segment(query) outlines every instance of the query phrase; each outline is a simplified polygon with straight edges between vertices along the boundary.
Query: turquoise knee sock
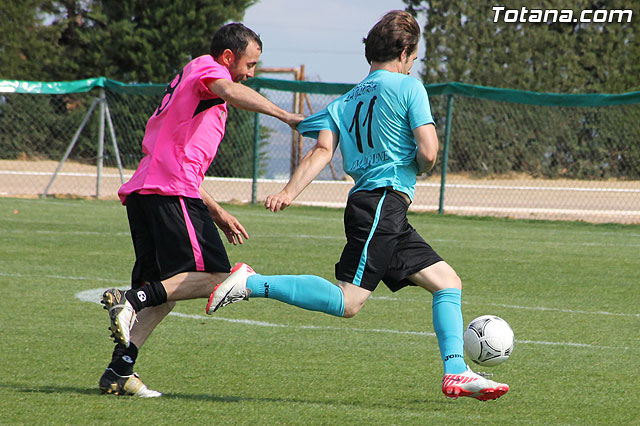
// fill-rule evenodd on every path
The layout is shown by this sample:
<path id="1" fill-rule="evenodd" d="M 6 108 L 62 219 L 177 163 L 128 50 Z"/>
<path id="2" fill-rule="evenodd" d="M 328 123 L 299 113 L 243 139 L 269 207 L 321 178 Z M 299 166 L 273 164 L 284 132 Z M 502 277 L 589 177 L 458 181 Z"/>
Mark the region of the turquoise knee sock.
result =
<path id="1" fill-rule="evenodd" d="M 280 275 L 270 276 L 257 274 L 248 278 L 247 286 L 251 291 L 251 297 L 263 297 L 278 300 L 307 310 L 318 311 L 340 317 L 344 315 L 344 295 L 340 287 L 320 277 L 311 275 Z"/>
<path id="2" fill-rule="evenodd" d="M 466 371 L 467 366 L 464 360 L 463 349 L 463 319 L 461 309 L 461 289 L 449 288 L 433 292 L 433 323 L 439 346 L 441 355 L 443 361 L 445 374 L 458 374 Z"/>

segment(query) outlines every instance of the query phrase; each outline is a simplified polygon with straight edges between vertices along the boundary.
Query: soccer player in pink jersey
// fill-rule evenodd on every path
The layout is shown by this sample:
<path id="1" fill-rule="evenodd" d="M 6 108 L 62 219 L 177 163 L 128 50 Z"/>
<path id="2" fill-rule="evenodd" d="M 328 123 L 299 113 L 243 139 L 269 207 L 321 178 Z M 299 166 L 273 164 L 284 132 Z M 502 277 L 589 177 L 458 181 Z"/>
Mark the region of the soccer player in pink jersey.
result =
<path id="1" fill-rule="evenodd" d="M 109 312 L 112 334 L 116 343 L 111 362 L 98 382 L 103 393 L 144 397 L 159 397 L 161 393 L 147 388 L 132 370 L 139 350 L 155 328 L 180 300 L 208 298 L 214 285 L 228 278 L 231 267 L 217 228 L 223 232 L 230 243 L 241 244 L 249 235 L 240 222 L 220 206 L 201 186 L 206 171 L 213 160 L 224 135 L 227 115 L 227 102 L 238 108 L 270 115 L 295 128 L 304 116 L 290 113 L 275 105 L 255 91 L 239 83 L 253 76 L 262 50 L 262 42 L 256 33 L 238 22 L 222 26 L 213 36 L 210 53 L 194 59 L 170 82 L 158 107 L 148 121 L 142 144 L 144 156 L 131 179 L 120 188 L 119 196 L 127 211 L 136 258 L 132 273 L 132 289 L 124 291 L 114 288 L 105 291 L 102 302 Z"/>

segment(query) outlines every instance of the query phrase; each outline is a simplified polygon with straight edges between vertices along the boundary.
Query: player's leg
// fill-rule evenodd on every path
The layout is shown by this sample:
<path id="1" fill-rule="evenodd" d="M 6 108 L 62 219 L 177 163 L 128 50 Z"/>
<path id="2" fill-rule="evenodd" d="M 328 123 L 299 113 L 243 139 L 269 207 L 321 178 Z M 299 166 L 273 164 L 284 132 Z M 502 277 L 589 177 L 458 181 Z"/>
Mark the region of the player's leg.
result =
<path id="1" fill-rule="evenodd" d="M 227 277 L 230 267 L 227 255 L 215 225 L 202 201 L 197 199 L 132 194 L 127 199 L 127 210 L 136 257 L 134 275 L 148 275 L 150 268 L 154 270 L 153 275 L 162 279 L 152 279 L 139 288 L 129 290 L 123 293 L 116 289 L 110 289 L 103 295 L 103 302 L 110 313 L 114 338 L 125 346 L 129 345 L 131 329 L 135 322 L 137 313 L 146 308 L 161 305 L 168 301 L 173 301 L 204 297 L 210 295 L 214 285 Z"/>
<path id="2" fill-rule="evenodd" d="M 102 392 L 150 397 L 161 396 L 159 392 L 149 390 L 133 371 L 138 351 L 156 327 L 175 306 L 175 300 L 180 300 L 208 296 L 212 291 L 214 284 L 227 277 L 230 268 L 227 256 L 214 224 L 201 200 L 191 200 L 181 201 L 176 197 L 139 196 L 134 194 L 127 199 L 127 210 L 136 257 L 136 262 L 132 274 L 133 288 L 126 292 L 109 288 L 103 299 L 112 319 L 111 328 L 121 332 L 118 343 L 114 349 L 111 362 L 98 383 Z M 192 233 L 186 228 L 187 221 L 191 223 Z"/>
<path id="3" fill-rule="evenodd" d="M 128 347 L 119 343 L 115 346 L 110 363 L 100 379 L 99 386 L 103 393 L 111 393 L 121 395 L 132 395 L 142 397 L 159 397 L 161 393 L 147 388 L 134 371 L 134 367 L 139 350 L 156 327 L 175 306 L 175 302 L 169 302 L 144 310 L 137 316 L 137 320 L 131 330 L 131 341 Z"/>
<path id="4" fill-rule="evenodd" d="M 366 289 L 360 286 L 357 286 L 351 283 L 347 283 L 339 280 L 338 284 L 342 289 L 344 295 L 345 303 L 343 318 L 352 318 L 357 314 L 364 305 L 369 296 L 371 295 L 372 291 Z"/>
<path id="5" fill-rule="evenodd" d="M 248 299 L 249 295 L 253 298 L 267 298 L 276 300 L 308 310 L 322 312 L 332 315 L 342 317 L 345 309 L 345 296 L 341 287 L 321 277 L 312 275 L 264 275 L 256 274 L 251 267 L 243 263 L 239 263 L 233 268 L 229 277 L 216 286 L 210 296 L 206 311 L 209 315 L 220 308 L 239 300 Z"/>
<path id="6" fill-rule="evenodd" d="M 461 281 L 452 267 L 442 260 L 410 276 L 410 280 L 433 294 L 433 322 L 444 367 L 442 390 L 447 397 L 454 398 L 461 396 L 473 397 L 480 400 L 496 399 L 505 394 L 509 389 L 508 385 L 489 380 L 471 371 L 464 360 L 463 350 L 463 334 L 464 326 L 461 308 Z"/>
<path id="7" fill-rule="evenodd" d="M 251 292 L 251 297 L 262 297 L 277 300 L 306 310 L 317 311 L 340 317 L 344 315 L 345 303 L 345 296 L 341 287 L 321 277 L 312 275 L 265 275 L 255 274 L 247 279 L 247 287 Z"/>
<path id="8" fill-rule="evenodd" d="M 398 216 L 397 221 L 401 228 L 398 232 L 401 236 L 396 245 L 383 280 L 392 291 L 396 291 L 405 286 L 413 284 L 422 287 L 433 294 L 433 322 L 445 371 L 442 388 L 447 397 L 470 396 L 480 399 L 496 399 L 508 390 L 508 386 L 487 380 L 469 370 L 464 360 L 463 349 L 463 323 L 461 307 L 461 295 L 462 283 L 455 270 L 442 259 L 408 222 L 405 214 L 403 218 Z"/>
<path id="9" fill-rule="evenodd" d="M 232 274 L 227 280 L 216 287 L 209 300 L 206 310 L 210 315 L 220 308 L 236 301 L 256 297 L 271 298 L 309 310 L 319 311 L 342 317 L 353 317 L 360 309 L 379 281 L 388 261 L 388 252 L 393 245 L 388 236 L 394 234 L 386 229 L 389 225 L 385 209 L 393 209 L 393 203 L 389 203 L 386 197 L 387 190 L 383 189 L 374 191 L 359 191 L 349 197 L 344 215 L 345 231 L 347 241 L 340 260 L 336 266 L 336 274 L 339 284 L 335 285 L 321 277 L 309 275 L 274 275 L 270 276 L 256 274 L 247 264 L 238 264 L 232 270 Z"/>
<path id="10" fill-rule="evenodd" d="M 434 329 L 437 337 L 441 355 L 443 361 L 445 374 L 458 374 L 467 370 L 467 366 L 464 360 L 463 349 L 463 340 L 462 336 L 464 328 L 461 307 L 461 295 L 462 283 L 455 271 L 445 261 L 440 261 L 423 269 L 408 277 L 412 282 L 433 294 L 432 311 Z"/>
<path id="11" fill-rule="evenodd" d="M 131 344 L 134 344 L 138 349 L 141 348 L 153 331 L 168 314 L 172 311 L 175 306 L 176 302 L 168 302 L 161 305 L 145 309 L 137 315 L 137 320 L 131 330 Z"/>

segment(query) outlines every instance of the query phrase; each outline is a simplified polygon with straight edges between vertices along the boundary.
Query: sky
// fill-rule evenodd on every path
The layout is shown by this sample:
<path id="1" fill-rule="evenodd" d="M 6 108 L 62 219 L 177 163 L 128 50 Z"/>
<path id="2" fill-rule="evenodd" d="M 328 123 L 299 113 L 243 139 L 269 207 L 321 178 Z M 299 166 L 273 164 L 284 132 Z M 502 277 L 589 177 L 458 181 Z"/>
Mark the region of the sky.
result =
<path id="1" fill-rule="evenodd" d="M 263 45 L 263 51 L 260 61 L 260 67 L 295 68 L 305 65 L 305 80 L 344 83 L 358 83 L 368 74 L 369 66 L 364 56 L 364 47 L 362 40 L 374 24 L 387 12 L 394 9 L 405 9 L 405 4 L 400 0 L 261 0 L 256 4 L 247 9 L 243 23 L 260 35 Z M 420 61 L 424 56 L 424 42 L 421 38 L 417 59 L 410 75 L 418 77 L 422 66 Z M 289 75 L 271 75 L 267 77 L 289 79 Z"/>

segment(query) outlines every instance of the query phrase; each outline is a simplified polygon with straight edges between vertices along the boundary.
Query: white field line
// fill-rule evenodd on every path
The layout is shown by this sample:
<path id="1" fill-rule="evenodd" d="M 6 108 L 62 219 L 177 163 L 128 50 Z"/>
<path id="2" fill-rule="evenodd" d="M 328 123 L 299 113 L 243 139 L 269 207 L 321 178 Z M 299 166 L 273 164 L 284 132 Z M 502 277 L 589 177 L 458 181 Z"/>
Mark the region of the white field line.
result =
<path id="1" fill-rule="evenodd" d="M 465 184 L 447 183 L 445 187 L 451 188 L 486 189 L 512 190 L 523 191 L 566 191 L 589 192 L 611 192 L 634 193 L 640 193 L 640 189 L 628 188 L 606 188 L 584 187 L 586 188 L 575 187 L 525 186 L 520 185 L 516 186 L 504 185 L 476 184 Z M 353 182 L 342 180 L 337 181 L 331 180 L 317 180 L 312 183 L 315 185 L 330 185 L 353 186 Z M 251 178 L 229 178 L 205 177 L 205 180 L 210 181 L 241 182 L 252 182 Z M 257 183 L 271 183 L 286 184 L 288 179 L 267 179 L 259 178 Z M 417 183 L 415 187 L 434 188 L 441 188 L 441 183 Z"/>
<path id="2" fill-rule="evenodd" d="M 530 243 L 555 246 L 603 247 L 640 247 L 640 243 L 609 243 L 587 242 L 578 243 L 572 242 L 540 241 L 533 241 L 529 240 Z M 346 241 L 346 237 L 342 235 L 338 236 L 324 235 L 292 234 L 284 234 L 278 233 L 278 238 L 305 239 L 337 240 Z M 457 244 L 464 243 L 463 241 L 452 239 L 444 239 L 430 238 L 428 242 L 449 243 Z M 269 234 L 251 234 L 249 235 L 258 238 L 273 238 L 273 235 Z"/>
<path id="3" fill-rule="evenodd" d="M 592 311 L 576 310 L 557 308 L 515 305 L 491 303 L 484 303 L 485 306 L 492 306 L 505 308 L 519 310 L 524 310 L 543 311 L 567 313 L 574 314 L 597 315 L 628 317 L 635 317 L 640 318 L 640 313 L 635 314 L 631 313 L 617 313 L 602 311 Z M 385 296 L 370 296 L 369 300 L 407 301 L 407 299 Z M 474 303 L 462 302 L 464 304 L 474 305 Z"/>
<path id="4" fill-rule="evenodd" d="M 298 330 L 323 330 L 353 332 L 376 333 L 408 335 L 432 337 L 436 337 L 436 333 L 426 332 L 407 331 L 388 329 L 372 329 L 354 328 L 338 327 L 301 325 L 303 326 L 272 323 L 242 319 L 230 319 L 218 317 L 178 313 L 173 311 L 170 315 L 179 316 L 177 317 L 201 320 L 216 320 L 226 322 L 250 325 L 270 327 L 290 328 Z M 560 346 L 579 347 L 595 349 L 603 349 L 614 350 L 619 349 L 628 350 L 628 347 L 613 347 L 571 342 L 554 342 L 523 340 L 515 340 L 515 343 L 554 346 Z"/>
<path id="5" fill-rule="evenodd" d="M 560 191 L 583 192 L 640 193 L 640 189 L 628 188 L 612 188 L 580 187 L 560 186 L 556 187 L 550 186 L 497 185 L 485 184 L 466 184 L 446 183 L 446 188 L 484 189 L 501 190 L 530 191 Z M 0 175 L 52 176 L 54 172 L 0 170 Z M 206 181 L 249 183 L 253 180 L 249 178 L 235 178 L 205 177 Z M 320 180 L 312 182 L 315 185 L 330 185 L 353 186 L 353 182 L 342 180 L 337 181 L 331 180 Z M 89 177 L 93 178 L 97 177 L 97 173 L 77 172 L 60 172 L 57 176 Z M 270 179 L 258 178 L 257 183 L 271 183 L 286 184 L 288 179 Z M 416 187 L 435 188 L 440 188 L 441 183 L 417 183 Z M 120 174 L 108 173 L 103 173 L 102 176 L 109 178 L 119 178 Z M 131 177 L 131 174 L 124 174 L 123 177 L 127 179 Z"/>
<path id="6" fill-rule="evenodd" d="M 489 207 L 483 206 L 454 206 L 446 205 L 445 211 L 451 213 L 489 213 L 512 214 L 535 214 L 544 215 L 548 214 L 565 215 L 602 216 L 633 218 L 640 216 L 640 211 L 634 210 L 614 210 L 530 208 Z M 569 187 L 488 185 L 474 184 L 460 184 L 450 183 L 445 187 L 452 189 L 458 188 L 467 189 L 530 191 L 596 192 L 605 193 L 625 193 L 640 194 L 640 189 L 628 188 L 592 188 Z M 298 201 L 297 204 L 309 206 L 338 208 L 345 208 L 346 200 L 334 202 L 326 201 Z M 0 171 L 0 175 L 16 175 L 51 176 L 52 172 L 24 171 Z M 437 211 L 440 206 L 433 204 L 412 204 L 409 211 Z M 206 181 L 250 183 L 252 179 L 242 178 L 227 178 L 205 177 Z M 97 177 L 95 173 L 77 172 L 61 172 L 58 176 L 81 177 Z M 352 182 L 346 181 L 315 181 L 312 185 L 346 185 L 353 186 Z M 288 180 L 278 179 L 258 179 L 258 183 L 279 183 L 284 184 Z M 440 188 L 440 183 L 418 183 L 416 188 L 423 187 Z M 119 174 L 104 173 L 103 178 L 120 178 Z M 248 204 L 251 200 L 245 197 L 241 197 L 240 202 Z M 129 179 L 131 175 L 123 175 L 124 179 Z M 12 194 L 2 192 L 0 195 L 6 196 Z"/>
<path id="7" fill-rule="evenodd" d="M 322 326 L 304 325 L 293 325 L 243 319 L 233 319 L 214 316 L 195 315 L 173 312 L 169 314 L 175 316 L 182 318 L 202 320 L 210 320 L 255 326 L 267 327 L 288 328 L 298 330 L 326 330 L 352 332 L 375 333 L 393 334 L 419 336 L 435 337 L 435 333 L 426 332 L 408 331 L 389 329 L 372 329 Z M 526 344 L 559 346 L 580 347 L 593 349 L 624 350 L 628 350 L 628 347 L 613 347 L 571 342 L 555 342 L 522 340 L 516 340 L 516 343 Z M 78 293 L 74 296 L 82 301 L 99 304 L 101 296 L 105 289 L 99 288 L 83 291 Z"/>
<path id="8" fill-rule="evenodd" d="M 547 208 L 525 208 L 493 207 L 469 206 L 445 206 L 443 210 L 451 212 L 494 212 L 515 213 L 538 214 L 572 214 L 579 213 L 589 215 L 603 215 L 626 216 L 640 216 L 640 211 L 634 210 L 604 210 L 582 209 L 569 209 Z M 412 205 L 411 208 L 418 210 L 433 210 L 439 208 L 434 205 Z"/>
<path id="9" fill-rule="evenodd" d="M 445 205 L 445 212 L 498 213 L 521 214 L 552 214 L 569 215 L 573 214 L 594 215 L 600 216 L 604 215 L 613 216 L 629 216 L 633 217 L 640 216 L 640 211 L 630 210 L 603 210 L 581 209 L 565 209 L 543 208 L 525 208 L 493 207 L 471 206 L 457 206 Z M 344 208 L 346 205 L 346 200 L 342 202 L 314 201 L 296 201 L 298 205 L 317 207 Z M 411 204 L 409 211 L 422 211 L 433 212 L 439 209 L 439 205 Z M 250 199 L 244 199 L 241 202 L 249 203 Z"/>
<path id="10" fill-rule="evenodd" d="M 518 310 L 529 310 L 538 311 L 557 312 L 573 314 L 594 315 L 616 316 L 623 317 L 640 318 L 640 313 L 621 313 L 602 311 L 591 311 L 577 310 L 558 308 L 552 308 L 536 306 L 511 305 L 507 304 L 485 303 L 484 306 L 492 306 Z M 91 281 L 108 282 L 116 284 L 130 285 L 130 281 L 104 278 L 54 275 L 24 274 L 8 273 L 0 272 L 0 277 L 19 278 L 34 278 L 79 281 Z M 370 296 L 368 300 L 379 300 L 407 302 L 409 300 L 403 298 L 388 296 Z M 99 289 L 97 290 L 89 290 L 86 292 L 99 291 L 105 291 Z M 474 305 L 474 303 L 462 302 L 464 304 Z M 100 295 L 94 299 L 98 300 Z M 83 293 L 78 293 L 76 297 Z"/>
<path id="11" fill-rule="evenodd" d="M 640 193 L 640 189 L 626 188 L 591 188 L 587 187 L 583 188 L 578 187 L 574 187 L 530 186 L 517 186 L 495 185 L 463 184 L 453 184 L 447 183 L 445 187 L 450 188 L 482 189 L 514 190 L 519 191 L 560 191 L 583 192 L 603 192 L 626 193 Z M 417 184 L 417 186 L 423 185 L 440 187 L 440 184 Z"/>

